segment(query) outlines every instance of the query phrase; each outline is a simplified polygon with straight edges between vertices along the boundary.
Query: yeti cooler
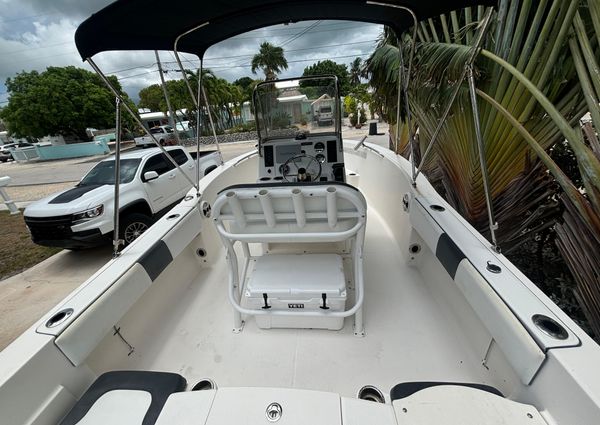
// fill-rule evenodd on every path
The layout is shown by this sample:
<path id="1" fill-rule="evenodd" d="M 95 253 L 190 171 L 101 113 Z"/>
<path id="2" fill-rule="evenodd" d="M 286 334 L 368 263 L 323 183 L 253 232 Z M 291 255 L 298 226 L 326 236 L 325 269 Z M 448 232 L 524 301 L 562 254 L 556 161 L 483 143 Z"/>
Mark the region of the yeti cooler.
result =
<path id="1" fill-rule="evenodd" d="M 299 255 L 264 255 L 253 260 L 253 268 L 244 292 L 245 304 L 248 308 L 267 311 L 285 311 L 301 313 L 293 316 L 281 316 L 268 314 L 255 316 L 257 324 L 260 328 L 312 328 L 338 330 L 343 327 L 344 317 L 326 317 L 302 316 L 301 312 L 340 312 L 345 310 L 346 300 L 346 291 L 344 270 L 342 257 L 335 254 L 303 254 Z"/>

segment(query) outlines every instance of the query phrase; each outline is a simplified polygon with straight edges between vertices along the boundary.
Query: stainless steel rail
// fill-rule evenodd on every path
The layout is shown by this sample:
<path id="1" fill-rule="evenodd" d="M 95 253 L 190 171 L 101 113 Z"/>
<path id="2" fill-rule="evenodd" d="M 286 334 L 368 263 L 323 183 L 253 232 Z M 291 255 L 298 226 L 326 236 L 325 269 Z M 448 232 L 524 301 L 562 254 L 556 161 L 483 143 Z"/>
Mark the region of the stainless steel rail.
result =
<path id="1" fill-rule="evenodd" d="M 136 122 L 153 141 L 158 148 L 160 148 L 166 157 L 182 174 L 185 179 L 194 187 L 198 190 L 198 185 L 194 183 L 192 179 L 186 174 L 163 146 L 159 143 L 154 134 L 151 133 L 143 124 L 143 123 L 139 117 L 124 100 L 120 93 L 117 91 L 97 65 L 91 58 L 87 58 L 86 61 L 100 77 L 109 89 L 116 97 L 120 99 L 121 103 Z"/>
<path id="2" fill-rule="evenodd" d="M 119 250 L 120 246 L 123 242 L 119 237 L 120 231 L 119 210 L 120 204 L 120 161 L 121 139 L 121 99 L 117 96 L 115 101 L 116 107 L 116 119 L 115 166 L 114 202 L 113 220 L 114 224 L 113 237 L 113 258 L 117 258 L 120 254 Z"/>
<path id="3" fill-rule="evenodd" d="M 426 150 L 413 177 L 413 185 L 416 186 L 416 180 L 425 162 L 437 139 L 437 137 L 443 126 L 461 88 L 462 83 L 465 79 L 468 69 L 474 62 L 478 54 L 481 45 L 487 32 L 493 8 L 489 7 L 485 15 L 481 27 L 474 44 L 471 49 L 469 57 L 459 79 L 456 81 L 454 90 L 438 124 L 433 134 Z"/>

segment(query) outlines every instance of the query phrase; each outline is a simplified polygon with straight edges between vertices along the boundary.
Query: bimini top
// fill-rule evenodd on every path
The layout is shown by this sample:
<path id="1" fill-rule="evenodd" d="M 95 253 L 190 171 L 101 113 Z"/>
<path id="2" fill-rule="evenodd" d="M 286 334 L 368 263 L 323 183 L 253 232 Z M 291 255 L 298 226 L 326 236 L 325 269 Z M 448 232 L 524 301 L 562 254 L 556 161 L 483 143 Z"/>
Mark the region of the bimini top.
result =
<path id="1" fill-rule="evenodd" d="M 370 2 L 363 0 L 215 0 L 211 1 L 191 0 L 118 0 L 93 15 L 81 24 L 76 31 L 75 40 L 79 52 L 84 60 L 100 52 L 119 50 L 172 50 L 178 36 L 204 23 L 204 26 L 179 40 L 177 51 L 203 56 L 209 47 L 232 36 L 255 29 L 288 22 L 329 19 L 359 21 L 387 25 L 398 34 L 412 26 L 412 18 L 406 11 L 382 5 L 397 5 L 410 8 L 420 20 L 469 6 L 497 4 L 497 0 L 377 0 Z"/>

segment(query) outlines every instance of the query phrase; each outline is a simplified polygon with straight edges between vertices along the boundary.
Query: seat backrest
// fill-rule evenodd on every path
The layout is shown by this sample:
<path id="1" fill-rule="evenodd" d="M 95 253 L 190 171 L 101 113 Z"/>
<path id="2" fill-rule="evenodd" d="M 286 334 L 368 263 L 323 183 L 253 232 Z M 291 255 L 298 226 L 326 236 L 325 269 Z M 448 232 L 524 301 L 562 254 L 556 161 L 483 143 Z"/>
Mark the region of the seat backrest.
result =
<path id="1" fill-rule="evenodd" d="M 357 189 L 344 183 L 333 182 L 293 183 L 238 185 L 229 187 L 220 192 L 212 209 L 213 219 L 221 235 L 233 241 L 254 242 L 334 242 L 346 240 L 355 235 L 363 228 L 366 221 L 366 201 Z"/>

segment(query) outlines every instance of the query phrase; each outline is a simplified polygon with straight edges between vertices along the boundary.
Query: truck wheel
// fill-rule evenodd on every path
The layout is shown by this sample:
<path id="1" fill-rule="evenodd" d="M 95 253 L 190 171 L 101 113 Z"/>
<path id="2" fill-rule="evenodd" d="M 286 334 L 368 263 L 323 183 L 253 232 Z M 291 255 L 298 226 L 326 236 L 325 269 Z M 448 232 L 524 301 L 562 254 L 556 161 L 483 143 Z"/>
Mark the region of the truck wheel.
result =
<path id="1" fill-rule="evenodd" d="M 164 139 L 161 139 L 159 142 L 161 146 L 164 146 Z"/>
<path id="2" fill-rule="evenodd" d="M 143 214 L 137 213 L 132 213 L 124 217 L 120 231 L 120 237 L 124 242 L 125 246 L 129 245 L 132 242 L 136 239 L 149 228 L 152 224 L 152 220 L 147 216 Z"/>

